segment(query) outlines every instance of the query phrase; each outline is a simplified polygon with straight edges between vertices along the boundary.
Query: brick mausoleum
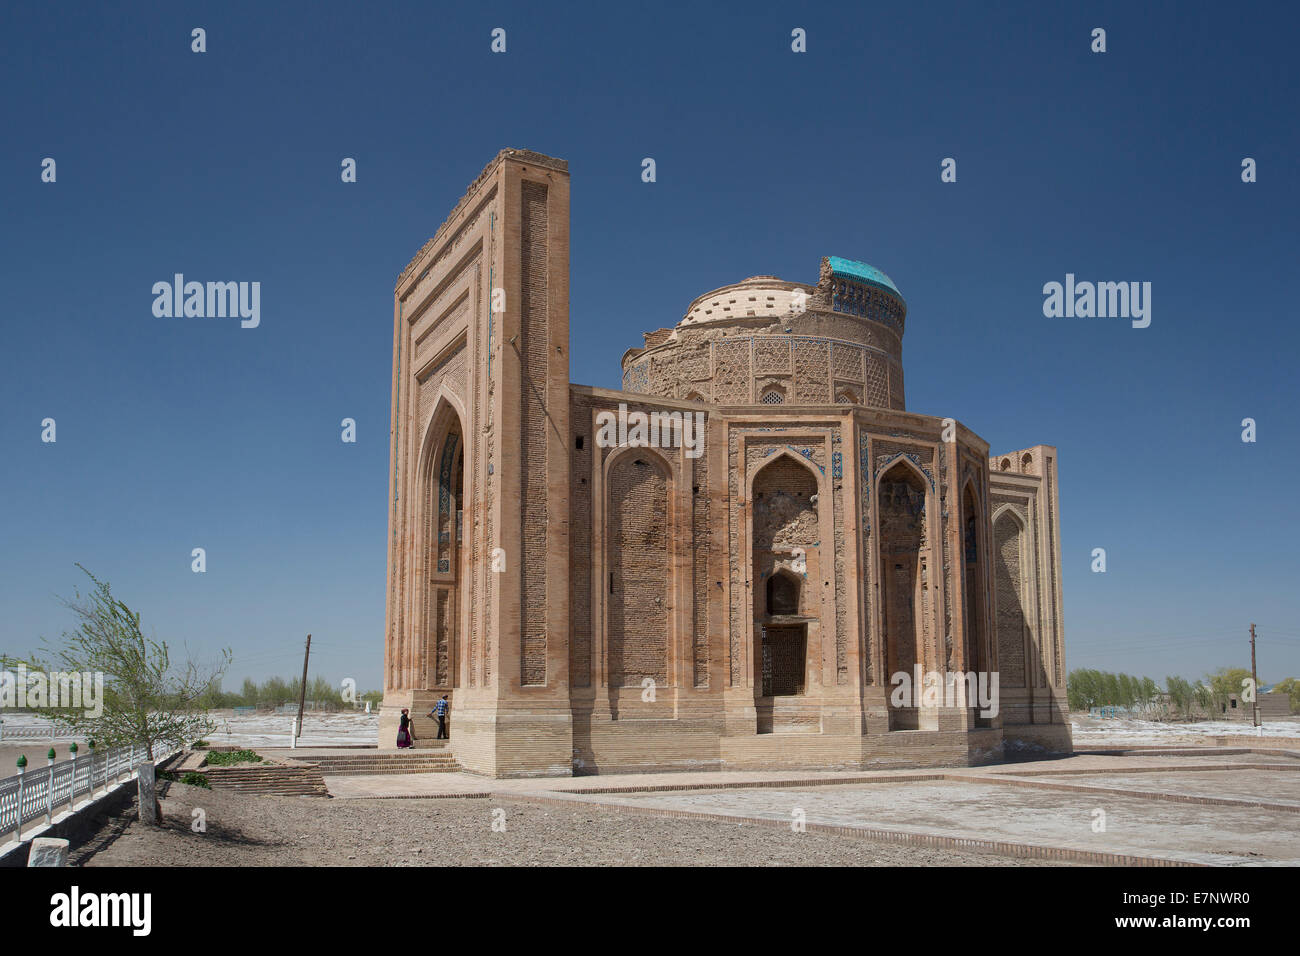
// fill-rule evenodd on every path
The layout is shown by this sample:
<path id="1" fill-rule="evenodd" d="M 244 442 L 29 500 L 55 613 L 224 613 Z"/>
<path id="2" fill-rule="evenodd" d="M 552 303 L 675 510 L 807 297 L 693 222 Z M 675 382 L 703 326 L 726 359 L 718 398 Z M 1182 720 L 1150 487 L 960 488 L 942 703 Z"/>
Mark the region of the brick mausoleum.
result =
<path id="1" fill-rule="evenodd" d="M 395 294 L 390 530 L 381 747 L 393 747 L 400 708 L 412 708 L 419 744 L 433 743 L 433 722 L 422 718 L 439 695 L 450 694 L 453 751 L 464 769 L 497 777 L 686 769 L 845 768 L 965 764 L 1000 759 L 1006 747 L 1037 746 L 1067 752 L 1056 449 L 1046 444 L 991 457 L 987 443 L 958 421 L 905 411 L 901 355 L 907 305 L 889 277 L 863 262 L 825 257 L 813 285 L 759 275 L 699 296 L 674 327 L 657 330 L 624 355 L 621 393 L 569 382 L 569 178 L 566 162 L 525 150 L 503 150 L 488 164 L 439 230 L 400 275 Z M 599 439 L 601 413 L 617 413 L 621 402 L 632 412 L 699 414 L 704 430 L 699 448 L 611 446 Z M 996 673 L 1000 694 L 997 714 L 950 693 L 891 700 L 892 675 Z"/>

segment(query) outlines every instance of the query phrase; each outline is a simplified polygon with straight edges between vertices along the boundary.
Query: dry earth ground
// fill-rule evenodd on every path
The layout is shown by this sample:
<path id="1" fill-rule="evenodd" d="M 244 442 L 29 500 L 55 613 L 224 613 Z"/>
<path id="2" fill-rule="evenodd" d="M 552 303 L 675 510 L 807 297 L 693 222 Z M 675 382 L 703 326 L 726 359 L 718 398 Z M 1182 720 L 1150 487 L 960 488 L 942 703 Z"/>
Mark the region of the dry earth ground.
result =
<path id="1" fill-rule="evenodd" d="M 171 783 L 163 799 L 164 827 L 150 828 L 133 819 L 134 808 L 128 808 L 104 826 L 96 837 L 73 851 L 70 863 L 88 866 L 413 866 L 446 865 L 513 866 L 560 865 L 778 866 L 1041 866 L 1045 863 L 990 854 L 906 846 L 752 824 L 652 817 L 598 805 L 540 806 L 505 799 L 349 800 L 248 795 Z M 208 832 L 191 832 L 192 811 L 203 809 Z M 496 809 L 504 810 L 505 832 L 493 832 L 492 825 Z"/>

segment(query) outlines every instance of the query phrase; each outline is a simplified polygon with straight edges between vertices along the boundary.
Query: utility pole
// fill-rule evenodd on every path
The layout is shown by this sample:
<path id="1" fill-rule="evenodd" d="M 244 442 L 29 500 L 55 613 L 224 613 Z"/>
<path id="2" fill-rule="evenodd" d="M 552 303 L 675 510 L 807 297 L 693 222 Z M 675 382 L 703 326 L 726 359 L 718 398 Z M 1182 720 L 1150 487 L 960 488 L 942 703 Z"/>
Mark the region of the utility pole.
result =
<path id="1" fill-rule="evenodd" d="M 1253 690 L 1253 726 L 1258 729 L 1260 725 L 1258 699 L 1259 692 L 1256 668 L 1256 646 L 1255 623 L 1250 624 L 1251 646 L 1251 667 Z"/>
<path id="2" fill-rule="evenodd" d="M 305 696 L 310 649 L 311 635 L 309 634 L 306 640 L 306 648 L 305 652 L 302 679 L 300 687 L 300 696 L 296 728 L 295 729 L 295 739 L 301 736 L 302 723 L 305 704 Z"/>

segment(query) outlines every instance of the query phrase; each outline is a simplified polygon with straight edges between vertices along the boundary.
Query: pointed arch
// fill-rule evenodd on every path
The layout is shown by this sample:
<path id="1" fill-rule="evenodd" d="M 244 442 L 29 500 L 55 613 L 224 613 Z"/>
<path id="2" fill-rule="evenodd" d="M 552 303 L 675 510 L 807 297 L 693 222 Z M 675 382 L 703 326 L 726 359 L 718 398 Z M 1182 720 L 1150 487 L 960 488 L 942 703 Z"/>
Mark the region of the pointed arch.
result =
<path id="1" fill-rule="evenodd" d="M 416 561 L 413 568 L 414 580 L 411 592 L 417 601 L 413 620 L 416 630 L 414 650 L 417 685 L 422 688 L 450 688 L 456 685 L 460 624 L 463 619 L 463 569 L 465 558 L 462 544 L 465 504 L 472 501 L 468 481 L 464 408 L 459 399 L 443 386 L 423 427 L 421 452 L 417 461 L 418 497 L 412 512 L 415 520 Z"/>
<path id="2" fill-rule="evenodd" d="M 778 615 L 796 615 L 800 613 L 802 581 L 787 568 L 778 569 L 768 577 L 766 584 L 766 612 L 769 616 Z"/>
<path id="3" fill-rule="evenodd" d="M 1004 516 L 1009 515 L 1013 520 L 1019 529 L 1023 531 L 1027 529 L 1027 524 L 1013 505 L 1009 503 L 1003 502 L 994 509 L 991 518 L 991 526 L 996 527 L 997 523 Z"/>
<path id="4" fill-rule="evenodd" d="M 760 474 L 782 460 L 789 459 L 805 470 L 815 485 L 816 492 L 819 496 L 825 489 L 825 478 L 813 461 L 788 447 L 784 447 L 776 450 L 767 461 L 754 470 L 753 474 L 748 476 L 745 483 L 745 493 L 747 501 L 751 499 Z"/>
<path id="5" fill-rule="evenodd" d="M 931 619 L 936 603 L 931 583 L 931 552 L 929 530 L 931 493 L 926 476 L 917 465 L 905 456 L 900 456 L 885 464 L 876 479 L 878 517 L 880 604 L 885 664 L 884 682 L 889 683 L 895 674 L 904 673 L 911 679 L 915 667 L 926 665 L 925 649 L 931 630 Z M 913 688 L 913 698 L 897 707 L 890 697 L 889 730 L 919 729 L 920 723 L 917 695 L 920 689 Z"/>
<path id="6" fill-rule="evenodd" d="M 758 732 L 773 732 L 776 725 L 775 698 L 804 696 L 811 668 L 815 674 L 819 651 L 810 647 L 809 629 L 818 619 L 816 589 L 805 594 L 804 582 L 821 579 L 820 544 L 823 539 L 822 517 L 829 512 L 820 505 L 825 483 L 824 473 L 809 458 L 787 447 L 774 454 L 750 475 L 746 492 L 750 507 L 750 564 L 752 628 L 749 650 L 755 671 L 753 691 L 758 709 Z"/>
<path id="7" fill-rule="evenodd" d="M 756 469 L 747 482 L 746 497 L 751 504 L 754 548 L 766 551 L 781 543 L 806 546 L 820 540 L 820 510 L 818 506 L 823 490 L 824 480 L 811 461 L 787 449 L 782 449 Z M 759 574 L 764 569 L 756 568 L 754 573 Z"/>
<path id="8" fill-rule="evenodd" d="M 1027 687 L 1028 663 L 1031 658 L 1031 638 L 1027 600 L 1027 525 L 1012 505 L 1003 503 L 994 513 L 993 519 L 994 625 L 998 650 L 998 665 L 1001 685 L 1009 689 L 1018 689 Z"/>
<path id="9" fill-rule="evenodd" d="M 615 698 L 619 688 L 637 686 L 647 678 L 664 687 L 670 683 L 673 636 L 673 496 L 676 473 L 671 460 L 657 449 L 648 447 L 623 447 L 612 452 L 604 463 L 605 582 L 605 680 Z"/>
<path id="10" fill-rule="evenodd" d="M 923 490 L 927 490 L 927 505 L 929 501 L 929 492 L 934 492 L 934 483 L 932 477 L 919 465 L 905 454 L 897 454 L 878 468 L 875 478 L 874 487 L 875 494 L 879 495 L 886 478 L 900 466 L 904 467 L 916 478 Z"/>
<path id="11" fill-rule="evenodd" d="M 434 400 L 433 408 L 421 429 L 421 450 L 418 460 L 418 479 L 422 482 L 429 473 L 435 446 L 446 427 L 450 416 L 454 416 L 459 423 L 463 424 L 466 420 L 466 410 L 460 399 L 444 383 Z"/>
<path id="12" fill-rule="evenodd" d="M 987 552 L 986 535 L 983 526 L 983 510 L 977 481 L 973 475 L 966 477 L 962 483 L 960 496 L 962 591 L 964 635 L 964 668 L 968 671 L 985 672 L 990 670 L 990 652 L 987 640 L 987 604 L 985 556 Z"/>
<path id="13" fill-rule="evenodd" d="M 613 468 L 620 460 L 628 456 L 652 456 L 658 466 L 663 468 L 671 481 L 677 477 L 677 463 L 662 450 L 648 445 L 644 446 L 625 446 L 612 449 L 605 458 L 602 467 L 606 483 Z"/>

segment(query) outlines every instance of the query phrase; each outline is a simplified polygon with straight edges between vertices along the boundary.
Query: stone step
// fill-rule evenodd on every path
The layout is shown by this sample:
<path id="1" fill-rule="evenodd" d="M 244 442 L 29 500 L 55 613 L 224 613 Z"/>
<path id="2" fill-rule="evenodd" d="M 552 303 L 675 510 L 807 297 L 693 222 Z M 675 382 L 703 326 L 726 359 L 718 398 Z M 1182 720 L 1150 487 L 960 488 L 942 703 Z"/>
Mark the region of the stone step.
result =
<path id="1" fill-rule="evenodd" d="M 335 765 L 335 763 L 376 763 L 380 763 L 384 766 L 402 767 L 407 766 L 416 766 L 422 763 L 456 763 L 456 758 L 449 753 L 434 757 L 417 757 L 410 760 L 386 760 L 382 757 L 342 757 L 337 760 L 331 760 L 327 757 L 322 757 L 312 761 L 312 766 L 322 767 Z"/>
<path id="2" fill-rule="evenodd" d="M 409 752 L 333 755 L 321 755 L 311 759 L 321 774 L 332 775 L 385 775 L 405 773 L 422 773 L 455 772 L 461 769 L 453 754 L 446 751 L 414 753 Z"/>
<path id="3" fill-rule="evenodd" d="M 314 767 L 280 767 L 251 769 L 253 768 L 203 768 L 200 772 L 211 775 L 234 778 L 245 777 L 253 778 L 260 777 L 272 777 L 279 778 L 300 775 L 312 775 L 318 768 Z"/>
<path id="4" fill-rule="evenodd" d="M 454 754 L 448 751 L 421 752 L 332 755 L 320 755 L 302 759 L 306 762 L 317 765 L 325 763 L 361 761 L 395 763 L 438 761 L 455 760 Z"/>
<path id="5" fill-rule="evenodd" d="M 431 754 L 426 756 L 402 757 L 385 757 L 381 756 L 363 757 L 324 757 L 314 758 L 310 761 L 313 765 L 320 766 L 339 763 L 382 763 L 386 765 L 404 765 L 411 764 L 455 762 L 455 756 L 451 754 Z"/>
<path id="6" fill-rule="evenodd" d="M 454 773 L 462 771 L 459 766 L 450 766 L 435 768 L 389 769 L 363 768 L 336 768 L 322 770 L 322 776 L 370 776 L 415 774 Z"/>
<path id="7" fill-rule="evenodd" d="M 324 764 L 317 768 L 319 772 L 324 773 L 366 769 L 378 771 L 405 772 L 419 772 L 425 770 L 459 769 L 459 764 L 454 761 L 432 763 L 417 763 L 396 765 L 379 763 L 338 763 Z"/>
<path id="8" fill-rule="evenodd" d="M 294 796 L 329 796 L 321 771 L 313 766 L 270 765 L 261 767 L 226 767 L 206 768 L 200 771 L 205 775 L 213 788 L 245 793 Z"/>
<path id="9" fill-rule="evenodd" d="M 454 771 L 461 769 L 458 763 L 454 762 L 433 764 L 408 764 L 399 766 L 383 764 L 337 764 L 323 765 L 318 768 L 318 772 L 324 774 L 378 772 L 393 773 L 408 773 Z"/>

